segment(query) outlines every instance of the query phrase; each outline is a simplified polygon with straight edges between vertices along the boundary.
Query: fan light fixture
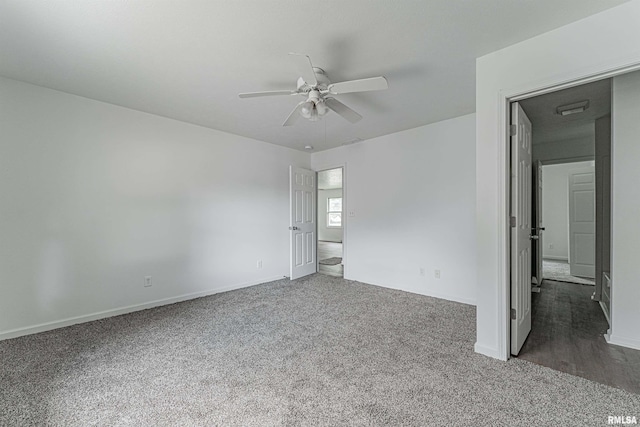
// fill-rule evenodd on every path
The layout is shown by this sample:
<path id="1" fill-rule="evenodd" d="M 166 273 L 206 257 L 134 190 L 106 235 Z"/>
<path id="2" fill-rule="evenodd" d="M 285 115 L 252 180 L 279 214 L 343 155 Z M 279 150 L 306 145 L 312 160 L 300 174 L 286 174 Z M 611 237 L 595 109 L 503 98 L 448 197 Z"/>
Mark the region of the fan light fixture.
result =
<path id="1" fill-rule="evenodd" d="M 589 100 L 579 102 L 570 104 L 557 107 L 557 114 L 564 116 L 584 112 L 589 106 Z"/>
<path id="2" fill-rule="evenodd" d="M 247 98 L 282 95 L 302 95 L 307 99 L 299 103 L 289 115 L 282 126 L 292 126 L 301 116 L 311 121 L 317 121 L 331 110 L 351 123 L 355 123 L 362 119 L 362 116 L 338 100 L 328 95 L 338 95 L 350 93 L 383 90 L 388 88 L 388 82 L 383 76 L 347 81 L 332 84 L 323 69 L 313 66 L 308 55 L 296 53 L 289 53 L 297 61 L 302 75 L 298 78 L 296 90 L 281 90 L 257 92 L 240 93 L 239 98 Z"/>
<path id="3" fill-rule="evenodd" d="M 301 116 L 312 121 L 317 121 L 321 117 L 325 115 L 329 110 L 321 96 L 320 92 L 316 90 L 310 90 L 307 101 L 302 103 L 300 107 L 300 112 Z"/>

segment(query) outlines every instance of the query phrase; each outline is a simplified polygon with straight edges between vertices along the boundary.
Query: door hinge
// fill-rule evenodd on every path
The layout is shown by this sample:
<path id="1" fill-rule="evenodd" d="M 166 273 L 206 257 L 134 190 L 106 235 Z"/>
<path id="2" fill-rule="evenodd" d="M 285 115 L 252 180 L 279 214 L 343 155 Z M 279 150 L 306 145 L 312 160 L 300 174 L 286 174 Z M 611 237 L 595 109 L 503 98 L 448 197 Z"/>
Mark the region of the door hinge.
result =
<path id="1" fill-rule="evenodd" d="M 510 226 L 512 227 L 516 227 L 517 225 L 517 221 L 515 216 L 511 216 L 510 219 Z"/>
<path id="2" fill-rule="evenodd" d="M 511 318 L 512 320 L 516 320 L 517 316 L 516 315 L 516 309 L 512 308 L 510 312 Z"/>
<path id="3" fill-rule="evenodd" d="M 517 125 L 510 125 L 510 136 L 515 136 L 517 132 Z"/>

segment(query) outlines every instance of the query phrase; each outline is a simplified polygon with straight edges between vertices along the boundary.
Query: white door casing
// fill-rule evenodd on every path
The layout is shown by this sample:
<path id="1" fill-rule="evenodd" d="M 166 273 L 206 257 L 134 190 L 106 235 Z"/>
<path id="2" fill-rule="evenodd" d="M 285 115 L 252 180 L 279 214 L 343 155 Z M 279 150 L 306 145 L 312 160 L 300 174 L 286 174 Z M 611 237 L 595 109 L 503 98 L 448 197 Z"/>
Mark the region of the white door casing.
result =
<path id="1" fill-rule="evenodd" d="M 511 138 L 511 214 L 512 218 L 511 237 L 511 353 L 516 356 L 522 347 L 531 329 L 531 234 L 532 166 L 532 132 L 531 123 L 519 103 L 512 103 L 511 124 L 516 126 Z"/>
<path id="2" fill-rule="evenodd" d="M 316 272 L 316 214 L 316 173 L 310 170 L 290 166 L 290 274 L 290 279 L 293 280 Z"/>
<path id="3" fill-rule="evenodd" d="M 543 277 L 543 260 L 544 238 L 544 230 L 545 232 L 543 213 L 543 181 L 542 162 L 538 161 L 536 165 L 537 171 L 537 206 L 537 221 L 536 228 L 537 226 L 536 234 L 538 235 L 537 248 L 537 277 L 539 277 L 538 285 L 541 285 Z"/>
<path id="4" fill-rule="evenodd" d="M 315 169 L 316 173 L 328 170 L 342 168 L 342 254 L 343 276 L 344 278 L 348 278 L 348 271 L 349 265 L 347 257 L 348 257 L 348 228 L 349 212 L 353 218 L 356 212 L 348 210 L 348 199 L 347 192 L 348 194 L 347 173 L 347 162 L 343 163 L 326 163 L 318 165 L 315 165 Z M 317 265 L 315 271 L 319 271 L 319 266 Z M 318 216 L 316 221 L 320 220 Z M 317 260 L 317 264 L 319 264 L 319 260 Z"/>
<path id="5" fill-rule="evenodd" d="M 533 276 L 535 276 L 537 285 L 541 286 L 543 278 L 543 240 L 544 234 L 543 232 L 545 229 L 543 225 L 543 211 L 542 207 L 543 201 L 543 181 L 542 162 L 538 160 L 534 166 L 534 179 L 536 180 L 535 197 L 536 222 L 534 225 L 536 230 L 531 233 L 537 236 L 537 240 L 535 244 L 535 248 L 536 255 Z"/>
<path id="6" fill-rule="evenodd" d="M 595 277 L 595 175 L 594 167 L 570 172 L 569 178 L 569 254 L 570 274 L 574 276 L 593 278 Z"/>

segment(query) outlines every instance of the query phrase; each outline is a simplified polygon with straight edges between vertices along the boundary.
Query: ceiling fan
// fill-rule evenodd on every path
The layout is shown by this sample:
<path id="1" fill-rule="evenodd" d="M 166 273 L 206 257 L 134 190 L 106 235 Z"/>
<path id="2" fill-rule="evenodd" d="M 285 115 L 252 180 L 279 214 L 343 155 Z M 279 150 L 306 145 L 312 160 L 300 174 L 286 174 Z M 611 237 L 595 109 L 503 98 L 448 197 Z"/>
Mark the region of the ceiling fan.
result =
<path id="1" fill-rule="evenodd" d="M 312 121 L 316 121 L 331 110 L 352 123 L 359 121 L 362 116 L 341 102 L 328 95 L 337 95 L 347 93 L 381 90 L 389 88 L 386 78 L 382 76 L 341 82 L 337 83 L 331 83 L 323 69 L 313 66 L 308 55 L 295 53 L 289 53 L 299 60 L 301 77 L 298 78 L 296 90 L 286 90 L 240 93 L 239 98 L 245 98 L 284 95 L 301 95 L 307 98 L 295 107 L 283 124 L 283 126 L 292 126 L 301 116 Z"/>

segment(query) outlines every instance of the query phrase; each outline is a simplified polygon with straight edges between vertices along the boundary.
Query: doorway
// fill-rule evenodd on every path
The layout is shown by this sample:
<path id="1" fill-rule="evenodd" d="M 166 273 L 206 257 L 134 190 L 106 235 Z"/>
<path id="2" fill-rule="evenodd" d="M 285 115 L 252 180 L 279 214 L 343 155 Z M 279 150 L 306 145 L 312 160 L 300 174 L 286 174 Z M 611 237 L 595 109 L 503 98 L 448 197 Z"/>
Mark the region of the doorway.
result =
<path id="1" fill-rule="evenodd" d="M 339 167 L 320 171 L 317 175 L 318 190 L 317 201 L 317 224 L 318 246 L 317 250 L 318 268 L 318 273 L 336 277 L 344 277 L 344 204 L 344 167 Z"/>
<path id="2" fill-rule="evenodd" d="M 628 381 L 630 363 L 640 361 L 640 351 L 609 345 L 605 339 L 610 327 L 608 278 L 611 266 L 611 78 L 526 99 L 513 103 L 512 158 L 512 253 L 519 256 L 511 259 L 512 283 L 511 355 L 548 367 L 635 392 L 640 392 L 640 370 L 631 376 L 636 380 Z M 530 319 L 520 318 L 526 314 Z"/>
<path id="3" fill-rule="evenodd" d="M 610 264 L 610 234 L 602 232 L 596 237 L 606 220 L 604 212 L 610 212 L 611 206 L 606 204 L 610 200 L 611 118 L 611 78 L 598 81 L 521 100 L 512 104 L 511 167 L 512 184 L 511 189 L 512 246 L 511 267 L 511 355 L 518 355 L 533 327 L 532 319 L 534 315 L 531 291 L 541 291 L 552 283 L 577 283 L 596 286 L 589 294 L 593 301 L 601 301 L 602 272 L 608 272 Z M 608 322 L 608 312 L 603 313 Z M 596 302 L 594 309 L 601 309 Z"/>
<path id="4" fill-rule="evenodd" d="M 541 197 L 542 222 L 545 229 L 537 243 L 541 245 L 543 267 L 542 276 L 543 280 L 551 280 L 563 283 L 572 283 L 595 286 L 595 257 L 596 253 L 595 240 L 596 222 L 595 195 L 595 160 L 541 165 L 542 186 Z M 534 143 L 534 157 L 536 147 Z"/>

